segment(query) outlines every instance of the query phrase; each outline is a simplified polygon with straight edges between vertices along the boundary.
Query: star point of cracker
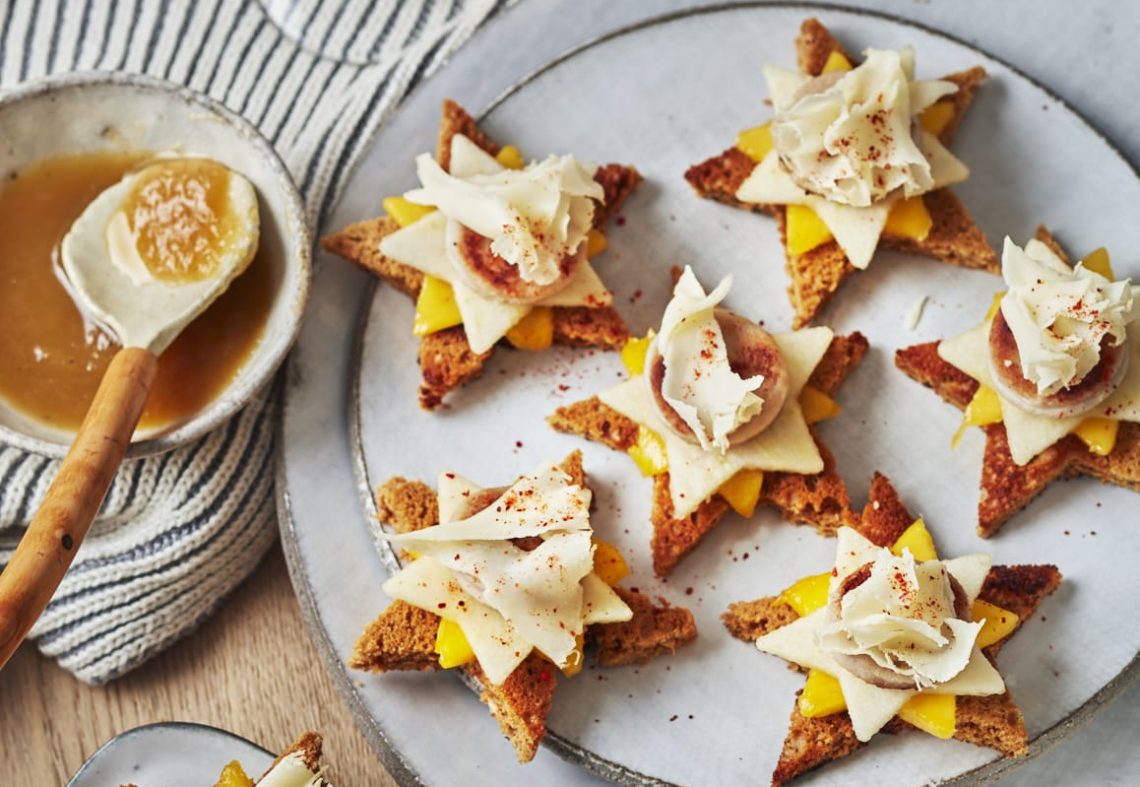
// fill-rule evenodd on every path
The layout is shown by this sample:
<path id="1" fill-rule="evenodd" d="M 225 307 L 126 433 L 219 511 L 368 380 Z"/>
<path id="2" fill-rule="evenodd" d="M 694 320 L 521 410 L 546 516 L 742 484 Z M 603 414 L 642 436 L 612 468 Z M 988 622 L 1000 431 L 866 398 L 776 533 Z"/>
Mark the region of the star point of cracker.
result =
<path id="1" fill-rule="evenodd" d="M 836 471 L 834 458 L 815 427 L 803 423 L 804 438 L 814 442 L 823 467 L 817 472 L 764 471 L 759 503 L 775 506 L 790 522 L 813 525 L 824 535 L 833 535 L 836 529 L 856 519 L 845 483 Z M 680 516 L 676 514 L 678 501 L 671 486 L 671 473 L 667 471 L 653 477 L 651 521 L 652 528 L 651 549 L 655 573 L 665 577 L 731 509 L 725 499 L 717 492 L 692 504 Z M 638 438 L 639 422 L 603 401 L 604 393 L 560 408 L 546 420 L 557 431 L 575 434 L 624 452 L 634 446 Z M 869 346 L 865 337 L 857 332 L 846 336 L 833 335 L 814 367 L 800 383 L 812 386 L 828 396 L 833 396 L 848 375 L 861 361 Z M 672 436 L 663 426 L 660 430 L 667 449 L 671 446 L 691 456 L 699 450 Z M 792 420 L 804 421 L 794 397 L 790 392 L 785 407 L 790 407 Z M 621 386 L 637 386 L 641 380 L 630 380 Z M 736 469 L 752 465 L 744 462 L 732 465 Z"/>
<path id="2" fill-rule="evenodd" d="M 1096 454 L 1069 429 L 1061 430 L 1056 441 L 1022 464 L 1015 461 L 1005 423 L 985 425 L 985 445 L 981 472 L 977 532 L 983 539 L 992 536 L 1012 517 L 1048 488 L 1055 480 L 1085 476 L 1140 492 L 1140 422 L 1120 420 L 1114 449 L 1106 456 Z M 941 340 L 898 349 L 894 363 L 903 373 L 931 389 L 946 401 L 962 410 L 966 408 L 980 387 L 979 381 L 944 359 L 939 350 Z M 1035 236 L 1068 263 L 1068 256 L 1046 227 L 1039 227 Z"/>
<path id="3" fill-rule="evenodd" d="M 463 327 L 459 325 L 428 334 L 421 339 L 418 357 L 423 379 L 419 391 L 419 403 L 424 409 L 432 410 L 442 405 L 447 395 L 479 377 L 496 347 L 481 351 L 473 350 Z M 419 295 L 425 273 L 381 253 L 380 242 L 402 228 L 391 217 L 381 216 L 350 225 L 321 239 L 322 247 L 379 277 L 413 299 Z M 616 310 L 609 303 L 595 307 L 552 305 L 553 343 L 574 346 L 619 349 L 629 336 L 628 328 Z M 463 136 L 483 152 L 493 156 L 500 152 L 500 146 L 479 128 L 474 118 L 455 101 L 448 100 L 443 103 L 440 127 L 436 145 L 436 159 L 446 172 L 449 168 L 453 141 L 456 136 Z M 605 194 L 604 204 L 595 204 L 594 228 L 600 230 L 620 209 L 625 199 L 640 185 L 642 179 L 635 167 L 612 163 L 599 166 L 594 176 Z"/>
<path id="4" fill-rule="evenodd" d="M 815 718 L 804 717 L 797 702 L 790 717 L 789 729 L 771 780 L 776 787 L 827 763 L 853 753 L 866 745 L 858 739 L 848 711 Z M 1021 715 L 1008 690 L 1001 694 L 956 697 L 954 738 L 998 750 L 1003 756 L 1022 756 L 1028 752 L 1028 735 Z M 991 566 L 977 598 L 1017 614 L 1020 623 L 1010 634 L 980 651 L 991 666 L 1001 648 L 1032 615 L 1041 602 L 1059 586 L 1062 574 L 1052 565 Z M 853 529 L 876 546 L 890 547 L 915 520 L 885 475 L 874 475 L 868 502 Z M 733 637 L 749 642 L 805 619 L 777 596 L 732 604 L 721 619 Z M 911 726 L 896 716 L 882 728 L 885 733 L 899 732 Z"/>
<path id="5" fill-rule="evenodd" d="M 785 252 L 789 281 L 788 294 L 796 315 L 793 326 L 797 328 L 810 323 L 846 278 L 857 270 L 834 238 L 802 254 L 792 254 L 787 249 L 787 213 L 785 205 L 746 203 L 736 197 L 738 189 L 760 165 L 740 149 L 731 147 L 719 155 L 690 167 L 684 176 L 699 196 L 755 212 L 769 213 L 775 217 Z M 879 247 L 926 255 L 957 266 L 981 269 L 996 273 L 999 269 L 998 258 L 985 236 L 964 206 L 948 188 L 942 187 L 921 196 L 933 223 L 927 235 L 922 241 L 889 234 L 880 235 Z M 797 63 L 803 74 L 819 76 L 832 53 L 838 53 L 851 62 L 855 62 L 829 30 L 814 17 L 803 22 L 796 44 Z M 949 145 L 986 74 L 980 65 L 970 69 L 942 77 L 958 86 L 957 92 L 941 100 L 950 108 L 949 119 L 936 137 L 940 144 Z"/>
<path id="6" fill-rule="evenodd" d="M 586 642 L 592 644 L 598 665 L 606 667 L 645 663 L 660 655 L 671 654 L 697 636 L 693 613 L 682 607 L 673 607 L 663 599 L 654 599 L 636 590 L 616 586 L 612 588 L 633 613 L 629 621 L 590 624 L 586 632 Z M 532 760 L 546 732 L 546 724 L 560 670 L 536 650 L 524 658 L 501 684 L 492 684 L 475 660 L 459 668 L 482 687 L 480 700 L 486 704 L 506 737 L 513 743 L 520 763 Z M 357 641 L 348 663 L 352 668 L 375 672 L 440 670 L 439 656 L 435 649 L 436 633 L 441 617 L 397 599 L 368 626 Z M 375 490 L 378 518 L 403 535 L 441 523 L 440 501 L 435 491 L 423 483 L 394 476 Z M 580 452 L 574 451 L 558 466 L 574 485 L 586 487 L 587 481 Z M 477 498 L 481 489 L 472 486 L 472 499 Z"/>

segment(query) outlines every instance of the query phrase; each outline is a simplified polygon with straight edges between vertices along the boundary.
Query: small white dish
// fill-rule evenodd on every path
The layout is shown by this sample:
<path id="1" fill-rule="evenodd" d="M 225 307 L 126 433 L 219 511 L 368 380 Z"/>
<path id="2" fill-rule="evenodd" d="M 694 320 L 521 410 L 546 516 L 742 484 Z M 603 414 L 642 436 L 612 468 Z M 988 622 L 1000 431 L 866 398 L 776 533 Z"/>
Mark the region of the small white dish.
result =
<path id="1" fill-rule="evenodd" d="M 67 784 L 67 787 L 105 787 L 109 785 L 134 784 L 140 787 L 201 787 L 215 783 L 225 765 L 236 758 L 250 776 L 261 774 L 273 761 L 276 755 L 233 733 L 206 725 L 182 722 L 166 722 L 141 726 L 124 732 L 107 741 L 84 763 Z"/>
<path id="2" fill-rule="evenodd" d="M 307 300 L 311 273 L 311 239 L 303 204 L 286 168 L 269 144 L 250 123 L 204 95 L 154 78 L 135 74 L 88 72 L 37 79 L 0 94 L 0 178 L 37 162 L 57 155 L 102 151 L 170 151 L 215 159 L 248 178 L 258 191 L 261 220 L 261 242 L 273 261 L 275 294 L 261 340 L 223 391 L 206 406 L 184 421 L 136 432 L 127 457 L 161 453 L 197 439 L 224 423 L 265 386 L 286 355 L 298 332 Z M 0 440 L 49 457 L 65 455 L 74 434 L 36 421 L 0 401 Z"/>

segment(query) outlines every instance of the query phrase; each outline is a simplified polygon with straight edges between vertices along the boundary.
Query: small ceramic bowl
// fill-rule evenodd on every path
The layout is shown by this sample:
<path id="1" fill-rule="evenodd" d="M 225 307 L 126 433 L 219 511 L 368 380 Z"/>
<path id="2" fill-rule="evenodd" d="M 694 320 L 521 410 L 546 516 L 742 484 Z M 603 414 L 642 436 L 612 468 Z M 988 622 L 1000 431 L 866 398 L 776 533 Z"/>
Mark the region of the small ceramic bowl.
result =
<path id="1" fill-rule="evenodd" d="M 248 773 L 256 776 L 268 768 L 275 756 L 261 747 L 233 733 L 210 726 L 184 722 L 164 722 L 137 727 L 117 735 L 102 746 L 90 757 L 68 783 L 66 787 L 101 787 L 120 784 L 159 785 L 166 787 L 198 787 L 214 783 L 227 763 L 237 759 Z"/>
<path id="2" fill-rule="evenodd" d="M 261 222 L 261 243 L 273 261 L 275 296 L 260 342 L 225 389 L 205 407 L 186 420 L 155 430 L 137 430 L 127 455 L 134 457 L 163 452 L 193 441 L 223 424 L 265 386 L 288 352 L 298 332 L 307 297 L 311 275 L 311 239 L 302 202 L 286 168 L 270 145 L 251 124 L 202 94 L 159 80 L 135 74 L 91 72 L 61 75 L 33 81 L 0 93 L 0 178 L 41 160 L 64 154 L 103 151 L 171 151 L 215 159 L 247 177 L 258 191 Z M 64 456 L 74 435 L 33 420 L 0 401 L 0 440 L 40 454 Z"/>

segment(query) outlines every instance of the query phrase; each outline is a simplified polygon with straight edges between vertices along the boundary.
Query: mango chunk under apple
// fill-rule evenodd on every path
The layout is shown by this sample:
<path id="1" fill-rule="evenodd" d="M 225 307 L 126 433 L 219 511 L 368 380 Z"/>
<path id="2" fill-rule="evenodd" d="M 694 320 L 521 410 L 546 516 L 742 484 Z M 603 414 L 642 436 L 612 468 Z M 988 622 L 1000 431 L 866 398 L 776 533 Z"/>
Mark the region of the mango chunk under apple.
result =
<path id="1" fill-rule="evenodd" d="M 891 209 L 883 229 L 883 234 L 898 237 L 906 238 L 921 242 L 926 240 L 933 226 L 933 220 L 921 195 L 899 200 Z"/>
<path id="2" fill-rule="evenodd" d="M 798 707 L 801 714 L 806 718 L 820 718 L 847 710 L 847 705 L 839 681 L 831 675 L 818 669 L 810 669 L 805 684 L 798 701 Z"/>
<path id="3" fill-rule="evenodd" d="M 649 346 L 655 336 L 652 329 L 647 336 L 639 338 L 631 338 L 626 342 L 621 351 L 621 360 L 627 371 L 631 377 L 639 376 L 644 372 L 645 362 Z"/>
<path id="4" fill-rule="evenodd" d="M 937 136 L 943 132 L 954 117 L 956 109 L 952 100 L 942 100 L 928 106 L 920 114 L 920 124 L 924 130 Z"/>
<path id="5" fill-rule="evenodd" d="M 537 351 L 549 348 L 553 342 L 553 312 L 551 307 L 535 306 L 518 323 L 507 331 L 506 338 L 511 345 L 518 349 Z"/>
<path id="6" fill-rule="evenodd" d="M 853 66 L 849 59 L 841 52 L 837 50 L 830 53 L 820 73 L 843 72 L 852 70 Z"/>
<path id="7" fill-rule="evenodd" d="M 601 580 L 612 587 L 617 585 L 629 574 L 630 570 L 624 558 L 618 549 L 607 542 L 594 538 L 593 542 L 594 546 L 593 561 L 593 571 Z"/>
<path id="8" fill-rule="evenodd" d="M 717 493 L 730 505 L 735 512 L 744 517 L 751 517 L 759 501 L 763 483 L 763 472 L 755 469 L 744 469 L 739 471 L 717 489 Z"/>
<path id="9" fill-rule="evenodd" d="M 1083 420 L 1073 433 L 1084 442 L 1092 453 L 1101 456 L 1106 456 L 1110 454 L 1115 446 L 1118 434 L 1120 422 L 1111 418 L 1095 417 L 1090 417 Z"/>
<path id="10" fill-rule="evenodd" d="M 434 650 L 439 656 L 439 663 L 441 668 L 448 669 L 464 665 L 474 660 L 475 656 L 470 644 L 458 623 L 448 620 L 440 619 Z"/>
<path id="11" fill-rule="evenodd" d="M 789 204 L 785 208 L 786 228 L 786 244 L 787 252 L 793 256 L 799 256 L 805 254 L 833 238 L 833 234 L 826 224 L 811 208 L 805 205 Z"/>
<path id="12" fill-rule="evenodd" d="M 524 168 L 525 161 L 520 149 L 513 145 L 503 146 L 495 157 L 499 164 L 508 169 L 515 170 L 520 170 Z"/>
<path id="13" fill-rule="evenodd" d="M 462 317 L 455 299 L 453 290 L 450 284 L 440 279 L 425 275 L 417 298 L 413 326 L 413 334 L 417 336 L 425 336 L 462 323 Z"/>
<path id="14" fill-rule="evenodd" d="M 253 787 L 254 783 L 252 779 L 247 775 L 239 761 L 234 760 L 226 764 L 221 773 L 214 787 Z"/>
<path id="15" fill-rule="evenodd" d="M 898 712 L 898 717 L 919 729 L 941 739 L 953 738 L 956 728 L 956 696 L 921 693 L 911 698 Z"/>
<path id="16" fill-rule="evenodd" d="M 955 449 L 969 426 L 983 426 L 1001 422 L 1002 416 L 1000 400 L 995 390 L 985 385 L 979 385 L 978 389 L 964 411 L 963 421 L 952 438 L 951 444 Z"/>
<path id="17" fill-rule="evenodd" d="M 664 442 L 660 436 L 643 425 L 639 425 L 636 442 L 628 449 L 628 453 L 644 477 L 660 475 L 668 470 L 668 461 Z"/>
<path id="18" fill-rule="evenodd" d="M 608 241 L 606 236 L 602 231 L 593 228 L 588 231 L 587 238 L 587 258 L 591 259 L 602 253 L 608 247 Z"/>
<path id="19" fill-rule="evenodd" d="M 1111 281 L 1115 281 L 1114 272 L 1111 263 L 1109 254 L 1106 248 L 1100 247 L 1087 255 L 1081 262 L 1086 269 L 1097 273 L 1103 276 Z"/>
<path id="20" fill-rule="evenodd" d="M 761 162 L 773 148 L 773 144 L 770 131 L 770 124 L 766 124 L 740 131 L 737 137 L 735 147 L 757 163 Z"/>
<path id="21" fill-rule="evenodd" d="M 916 561 L 923 562 L 937 559 L 937 553 L 931 536 L 923 519 L 919 518 L 907 528 L 891 547 L 892 555 L 902 556 L 904 548 L 909 550 Z"/>
<path id="22" fill-rule="evenodd" d="M 976 642 L 977 646 L 982 648 L 987 647 L 1000 641 L 1011 634 L 1017 627 L 1020 621 L 1019 616 L 1015 613 L 982 600 L 977 600 L 972 604 L 971 613 L 974 621 L 984 621 L 983 627 L 979 633 Z"/>
<path id="23" fill-rule="evenodd" d="M 842 406 L 829 396 L 813 386 L 805 385 L 800 394 L 799 401 L 804 419 L 809 425 L 833 418 L 842 412 Z"/>
<path id="24" fill-rule="evenodd" d="M 792 607 L 800 617 L 804 617 L 824 607 L 827 603 L 829 584 L 831 577 L 830 573 L 804 577 L 781 592 L 778 597 L 782 601 Z"/>
<path id="25" fill-rule="evenodd" d="M 584 634 L 578 634 L 576 640 L 576 647 L 568 656 L 565 664 L 560 665 L 560 669 L 565 677 L 572 677 L 580 672 L 584 665 Z"/>
<path id="26" fill-rule="evenodd" d="M 392 196 L 382 199 L 382 207 L 386 214 L 395 221 L 402 228 L 410 225 L 436 210 L 434 207 L 413 203 L 401 196 Z"/>

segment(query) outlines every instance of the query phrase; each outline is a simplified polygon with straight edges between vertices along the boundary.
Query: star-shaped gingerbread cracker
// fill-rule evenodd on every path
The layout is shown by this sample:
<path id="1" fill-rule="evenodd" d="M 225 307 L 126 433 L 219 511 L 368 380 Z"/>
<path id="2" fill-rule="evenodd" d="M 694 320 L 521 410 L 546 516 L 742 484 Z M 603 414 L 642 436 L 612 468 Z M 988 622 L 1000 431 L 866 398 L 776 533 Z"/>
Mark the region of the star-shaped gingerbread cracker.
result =
<path id="1" fill-rule="evenodd" d="M 655 573 L 665 577 L 731 509 L 748 518 L 759 503 L 774 505 L 790 522 L 813 525 L 826 536 L 856 519 L 845 484 L 836 471 L 834 458 L 813 425 L 840 412 L 832 397 L 869 349 L 863 334 L 836 335 L 827 328 L 815 327 L 771 336 L 788 363 L 790 385 L 779 416 L 760 434 L 723 452 L 709 451 L 681 437 L 661 419 L 645 384 L 647 339 L 633 339 L 622 353 L 631 379 L 588 399 L 560 408 L 547 419 L 555 430 L 575 434 L 630 454 L 645 475 L 653 475 L 651 549 Z"/>
<path id="2" fill-rule="evenodd" d="M 618 584 L 628 570 L 617 550 L 595 541 L 592 573 L 585 579 L 606 585 L 592 593 L 609 607 L 593 617 L 628 617 L 618 622 L 589 623 L 579 647 L 579 670 L 582 646 L 590 646 L 599 666 L 608 667 L 644 663 L 660 655 L 670 654 L 697 637 L 692 613 Z M 561 669 L 536 648 L 496 683 L 488 677 L 492 662 L 484 670 L 465 639 L 460 645 L 468 647 L 466 660 L 454 665 L 482 687 L 481 698 L 515 748 L 520 762 L 532 760 L 546 731 L 546 722 Z M 380 673 L 399 670 L 432 671 L 451 666 L 440 663 L 454 656 L 456 632 L 449 632 L 446 644 L 441 624 L 446 618 L 402 600 L 396 600 L 367 628 L 357 642 L 348 664 L 354 668 Z M 457 517 L 455 498 L 470 508 L 461 512 L 472 523 L 492 506 L 511 507 L 510 490 L 484 489 L 446 473 L 453 494 L 446 498 L 423 483 L 394 477 L 377 488 L 375 495 L 379 519 L 401 534 L 416 534 Z M 588 490 L 580 452 L 573 452 L 558 467 L 573 493 Z M 530 552 L 543 544 L 538 536 L 513 540 L 518 549 Z M 629 608 L 626 615 L 611 616 L 607 609 L 615 604 Z M 426 556 L 405 565 L 413 567 L 426 561 Z M 467 598 L 467 613 L 477 603 Z M 591 593 L 586 593 L 584 604 L 590 606 Z"/>
<path id="3" fill-rule="evenodd" d="M 786 254 L 786 266 L 790 279 L 789 296 L 795 312 L 795 328 L 811 322 L 845 278 L 869 262 L 875 246 L 927 255 L 954 265 L 998 272 L 997 256 L 967 210 L 950 190 L 943 186 L 903 200 L 897 192 L 878 211 L 873 203 L 867 209 L 866 223 L 841 221 L 851 209 L 806 192 L 787 179 L 772 143 L 768 125 L 742 132 L 735 147 L 690 168 L 684 176 L 698 195 L 751 211 L 770 213 L 776 218 Z M 981 66 L 943 77 L 958 88 L 923 109 L 914 130 L 920 142 L 929 135 L 932 162 L 945 163 L 950 173 L 943 182 L 964 179 L 966 170 L 942 146 L 950 143 L 986 74 Z M 849 68 L 858 63 L 816 18 L 804 21 L 795 45 L 802 79 Z M 789 194 L 786 200 L 744 200 L 742 190 L 750 180 L 768 178 L 773 182 L 762 190 L 766 195 Z M 859 225 L 867 223 L 877 226 L 875 232 L 858 231 Z M 847 238 L 846 253 L 836 238 Z"/>
<path id="4" fill-rule="evenodd" d="M 321 239 L 322 247 L 375 274 L 418 302 L 416 333 L 421 336 L 419 359 L 423 380 L 418 394 L 421 407 L 430 410 L 440 406 L 448 394 L 478 377 L 497 346 L 514 346 L 524 349 L 542 349 L 552 343 L 608 349 L 621 348 L 629 334 L 624 321 L 610 303 L 612 299 L 587 260 L 574 284 L 551 297 L 526 306 L 504 302 L 500 315 L 487 315 L 487 304 L 464 288 L 462 280 L 450 280 L 452 272 L 444 260 L 416 268 L 381 252 L 381 243 L 399 231 L 424 221 L 443 221 L 419 206 L 395 197 L 394 204 L 385 199 L 389 214 L 354 224 Z M 501 146 L 484 133 L 459 103 L 444 101 L 435 159 L 445 173 L 452 169 L 453 148 L 462 143 L 463 157 L 482 173 L 495 166 L 518 170 L 523 162 L 516 148 Z M 605 196 L 595 201 L 588 256 L 604 251 L 606 237 L 600 232 L 643 179 L 634 167 L 620 164 L 599 165 L 593 176 Z M 469 336 L 460 318 L 480 308 L 480 331 L 487 320 L 493 323 L 486 348 Z M 413 252 L 423 247 L 425 238 L 409 238 Z M 425 276 L 424 267 L 431 268 L 437 275 Z M 439 320 L 440 313 L 452 316 Z"/>
<path id="5" fill-rule="evenodd" d="M 1007 689 L 990 686 L 985 695 L 938 694 L 936 688 L 921 693 L 889 691 L 863 715 L 883 714 L 871 726 L 893 734 L 914 726 L 934 734 L 996 749 L 1007 757 L 1027 754 L 1028 738 L 1023 718 Z M 953 594 L 974 595 L 969 616 L 982 623 L 973 646 L 969 665 L 955 680 L 973 691 L 996 676 L 995 658 L 1003 644 L 1059 585 L 1062 576 L 1054 565 L 991 566 L 986 574 L 961 558 L 941 564 L 964 578 Z M 808 665 L 793 662 L 793 666 L 808 673 L 808 681 L 791 714 L 789 730 L 772 777 L 772 785 L 782 785 L 815 768 L 855 752 L 865 744 L 858 734 L 846 701 L 878 690 L 836 666 L 840 680 Z M 722 618 L 733 637 L 763 646 L 770 635 L 790 639 L 793 624 L 802 628 L 814 616 L 826 615 L 832 573 L 803 579 L 776 596 L 732 604 Z M 849 541 L 889 548 L 894 555 L 912 554 L 921 573 L 923 561 L 937 558 L 925 525 L 910 514 L 885 476 L 875 474 L 868 501 Z M 849 590 L 868 580 L 868 571 L 858 569 L 841 585 Z M 783 650 L 782 643 L 776 642 L 772 650 Z M 971 577 L 978 587 L 969 588 Z M 958 573 L 955 564 L 967 569 Z"/>
<path id="6" fill-rule="evenodd" d="M 1116 406 L 1110 401 L 1106 413 L 1092 412 L 1089 419 L 1053 419 L 1043 439 L 1033 420 L 1002 403 L 996 417 L 977 419 L 986 436 L 980 484 L 977 531 L 983 538 L 995 534 L 1003 524 L 1045 490 L 1055 480 L 1085 475 L 1140 492 L 1140 402 L 1127 395 L 1128 401 Z M 979 407 L 971 404 L 985 387 L 997 405 L 999 398 L 976 378 L 944 358 L 946 340 L 915 345 L 896 351 L 895 365 L 910 377 L 932 389 L 946 401 L 969 413 Z M 976 331 L 983 348 L 992 312 L 981 326 L 952 341 L 964 350 L 957 355 L 971 355 L 970 339 Z M 1036 239 L 1048 246 L 1062 261 L 1069 263 L 1066 253 L 1047 229 L 1039 226 Z M 1011 451 L 1011 441 L 1005 420 L 1018 415 L 1014 428 L 1018 429 L 1020 451 Z M 1131 390 L 1138 387 L 1134 345 L 1134 359 L 1121 388 Z M 975 374 L 985 375 L 980 368 Z"/>

